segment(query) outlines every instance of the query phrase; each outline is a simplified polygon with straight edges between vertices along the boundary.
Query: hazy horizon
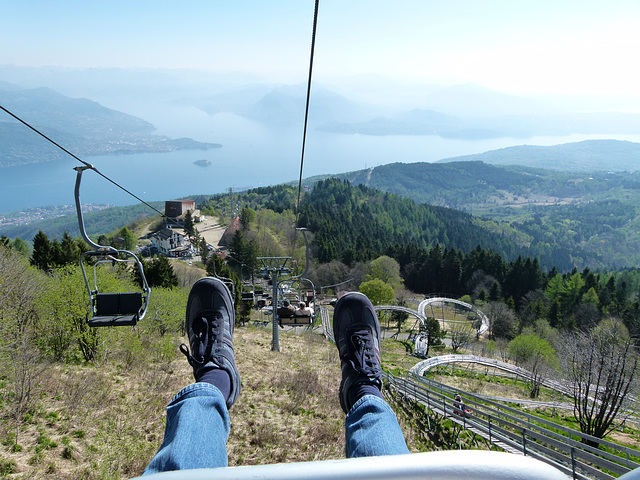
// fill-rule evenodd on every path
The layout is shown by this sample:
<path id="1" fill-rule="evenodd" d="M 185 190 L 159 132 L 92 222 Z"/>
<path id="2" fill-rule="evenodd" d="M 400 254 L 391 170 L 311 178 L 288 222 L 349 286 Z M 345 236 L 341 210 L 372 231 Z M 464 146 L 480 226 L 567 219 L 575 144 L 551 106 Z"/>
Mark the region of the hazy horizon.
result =
<path id="1" fill-rule="evenodd" d="M 418 0 L 402 0 L 392 4 L 382 0 L 322 0 L 319 4 L 314 79 L 325 84 L 347 84 L 355 78 L 375 82 L 376 76 L 427 85 L 452 85 L 470 82 L 505 93 L 563 95 L 621 95 L 640 98 L 639 72 L 634 61 L 640 42 L 640 5 L 632 0 L 590 2 L 542 0 L 531 5 L 502 0 L 483 2 L 459 0 L 436 5 Z M 58 2 L 3 2 L 3 26 L 0 36 L 4 44 L 13 46 L 0 53 L 0 65 L 69 67 L 74 68 L 150 68 L 185 69 L 253 75 L 261 82 L 293 84 L 304 82 L 307 78 L 314 2 L 291 2 L 286 0 L 226 2 L 171 2 L 166 0 L 114 1 L 103 4 L 78 0 L 62 0 Z"/>
<path id="2" fill-rule="evenodd" d="M 590 3 L 546 0 L 529 5 L 505 0 L 482 2 L 459 0 L 438 5 L 417 0 L 403 0 L 393 3 L 377 0 L 345 2 L 322 0 L 319 5 L 310 122 L 316 122 L 324 105 L 314 104 L 323 89 L 348 97 L 350 112 L 343 108 L 339 115 L 362 114 L 394 115 L 415 108 L 430 108 L 450 115 L 461 114 L 476 118 L 521 111 L 534 117 L 542 112 L 640 112 L 640 71 L 634 61 L 640 46 L 640 3 L 630 0 Z M 65 0 L 58 2 L 3 2 L 3 23 L 0 39 L 13 48 L 0 51 L 0 80 L 30 88 L 46 86 L 72 98 L 88 98 L 110 108 L 141 117 L 155 125 L 159 134 L 224 144 L 249 145 L 259 155 L 267 148 L 281 148 L 286 153 L 269 152 L 270 157 L 282 160 L 272 168 L 298 176 L 302 131 L 281 133 L 274 129 L 260 144 L 251 130 L 242 132 L 241 108 L 280 85 L 304 89 L 307 81 L 314 2 L 273 1 L 215 2 L 121 1 L 103 3 Z M 505 138 L 489 142 L 466 142 L 463 147 L 451 148 L 456 142 L 410 136 L 383 139 L 333 135 L 335 158 L 361 154 L 354 164 L 376 166 L 384 154 L 389 161 L 429 161 L 525 143 L 553 145 L 568 137 L 562 136 Z M 330 137 L 310 130 L 304 176 L 311 176 L 332 163 L 314 153 L 314 144 Z M 598 137 L 588 133 L 579 138 L 629 139 L 629 133 L 608 132 Z M 230 160 L 239 173 L 247 173 L 247 166 Z M 219 111 L 206 113 L 201 106 L 214 105 Z M 329 119 L 336 123 L 345 122 L 342 116 Z M 400 144 L 407 152 L 396 151 Z"/>

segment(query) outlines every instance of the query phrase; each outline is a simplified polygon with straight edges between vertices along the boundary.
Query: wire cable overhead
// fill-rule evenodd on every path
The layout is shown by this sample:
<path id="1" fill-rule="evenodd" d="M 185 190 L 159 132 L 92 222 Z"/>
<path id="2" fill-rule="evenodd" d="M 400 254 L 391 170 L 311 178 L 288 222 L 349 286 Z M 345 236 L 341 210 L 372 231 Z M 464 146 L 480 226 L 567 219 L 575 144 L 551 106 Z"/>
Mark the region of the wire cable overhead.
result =
<path id="1" fill-rule="evenodd" d="M 165 218 L 165 214 L 154 207 L 130 191 L 99 171 L 91 164 L 83 160 L 50 138 L 39 130 L 4 107 L 0 104 L 0 109 L 27 127 L 64 152 L 90 169 L 94 171 L 99 175 L 137 200 L 161 215 Z"/>
<path id="2" fill-rule="evenodd" d="M 307 130 L 309 109 L 311 87 L 314 58 L 314 54 L 316 37 L 316 31 L 318 14 L 319 0 L 315 0 L 313 24 L 310 56 L 308 80 L 307 87 L 305 113 L 303 133 L 300 168 L 298 190 L 296 206 L 296 227 L 298 224 L 299 213 L 300 207 L 300 202 L 305 151 Z"/>

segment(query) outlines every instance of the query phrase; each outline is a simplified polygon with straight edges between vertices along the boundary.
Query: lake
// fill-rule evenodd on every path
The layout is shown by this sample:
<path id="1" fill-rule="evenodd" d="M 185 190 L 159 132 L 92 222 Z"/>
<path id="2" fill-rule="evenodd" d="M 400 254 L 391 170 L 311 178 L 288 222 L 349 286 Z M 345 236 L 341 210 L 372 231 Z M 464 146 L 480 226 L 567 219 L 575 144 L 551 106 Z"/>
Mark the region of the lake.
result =
<path id="1" fill-rule="evenodd" d="M 224 147 L 217 149 L 90 157 L 83 158 L 107 176 L 146 201 L 167 200 L 198 194 L 212 194 L 269 185 L 298 180 L 302 143 L 302 128 L 277 129 L 268 127 L 232 114 L 207 115 L 199 111 L 183 109 L 164 122 L 154 119 L 159 134 L 175 137 L 188 136 L 200 141 L 221 143 Z M 449 140 L 434 136 L 386 136 L 342 135 L 309 130 L 307 137 L 303 176 L 341 173 L 396 162 L 431 162 L 445 158 L 477 153 L 514 145 L 552 145 L 594 138 L 614 138 L 639 142 L 640 136 L 634 138 L 615 136 L 576 135 L 568 137 L 537 137 L 524 140 L 508 138 L 477 141 Z M 0 213 L 32 207 L 72 204 L 77 161 L 70 157 L 62 161 L 0 169 Z M 87 171 L 83 176 L 81 199 L 83 203 L 126 205 L 139 202 L 93 172 Z M 210 166 L 199 166 L 193 163 L 202 159 L 211 161 Z"/>

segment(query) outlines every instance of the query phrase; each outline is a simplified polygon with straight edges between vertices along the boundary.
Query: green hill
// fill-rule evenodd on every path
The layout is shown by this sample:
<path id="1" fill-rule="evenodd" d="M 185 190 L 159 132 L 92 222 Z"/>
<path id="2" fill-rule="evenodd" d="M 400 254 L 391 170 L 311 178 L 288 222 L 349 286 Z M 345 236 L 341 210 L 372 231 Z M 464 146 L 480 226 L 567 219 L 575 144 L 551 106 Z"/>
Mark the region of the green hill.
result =
<path id="1" fill-rule="evenodd" d="M 571 173 L 524 166 L 493 165 L 479 161 L 457 161 L 448 163 L 397 163 L 334 176 L 360 188 L 343 189 L 326 182 L 327 176 L 310 178 L 304 183 L 311 184 L 320 181 L 306 196 L 301 213 L 307 226 L 316 236 L 316 253 L 321 262 L 336 258 L 349 263 L 384 253 L 388 246 L 412 244 L 420 248 L 435 245 L 469 251 L 480 245 L 512 261 L 520 255 L 539 259 L 542 266 L 567 271 L 573 268 L 616 269 L 636 266 L 640 261 L 640 172 L 613 172 Z M 295 211 L 296 185 L 261 188 L 238 194 L 238 203 L 256 208 L 267 208 L 281 213 L 285 210 Z M 86 224 L 89 234 L 108 233 L 141 215 L 152 213 L 142 206 L 113 209 L 87 214 Z M 60 237 L 64 231 L 77 235 L 75 215 L 23 226 L 4 227 L 0 233 L 12 238 L 19 237 L 29 241 L 40 228 L 52 237 Z M 225 210 L 226 195 L 208 196 L 196 196 L 198 206 L 207 205 L 219 213 Z M 635 148 L 630 142 L 616 142 L 617 146 Z M 570 148 L 604 145 L 581 143 Z M 340 191 L 324 192 L 328 185 Z"/>
<path id="2" fill-rule="evenodd" d="M 549 259 L 559 268 L 622 268 L 635 266 L 639 263 L 640 226 L 640 172 L 612 172 L 570 173 L 530 167 L 492 165 L 475 160 L 438 163 L 389 164 L 372 169 L 340 174 L 338 178 L 411 199 L 416 202 L 453 208 L 472 214 L 478 222 L 487 221 L 486 226 L 501 235 L 508 234 L 521 246 L 527 246 L 531 255 Z"/>

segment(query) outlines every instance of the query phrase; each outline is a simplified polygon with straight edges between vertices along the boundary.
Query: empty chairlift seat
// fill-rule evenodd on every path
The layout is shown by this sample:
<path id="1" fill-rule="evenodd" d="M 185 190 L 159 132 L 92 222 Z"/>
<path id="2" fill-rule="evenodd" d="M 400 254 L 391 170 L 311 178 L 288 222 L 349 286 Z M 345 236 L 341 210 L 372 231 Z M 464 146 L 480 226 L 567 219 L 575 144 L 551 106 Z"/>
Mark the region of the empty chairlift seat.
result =
<path id="1" fill-rule="evenodd" d="M 96 326 L 135 325 L 140 317 L 140 312 L 143 305 L 143 296 L 142 292 L 126 292 L 124 293 L 97 293 L 94 298 L 95 315 L 89 319 L 89 325 Z"/>

